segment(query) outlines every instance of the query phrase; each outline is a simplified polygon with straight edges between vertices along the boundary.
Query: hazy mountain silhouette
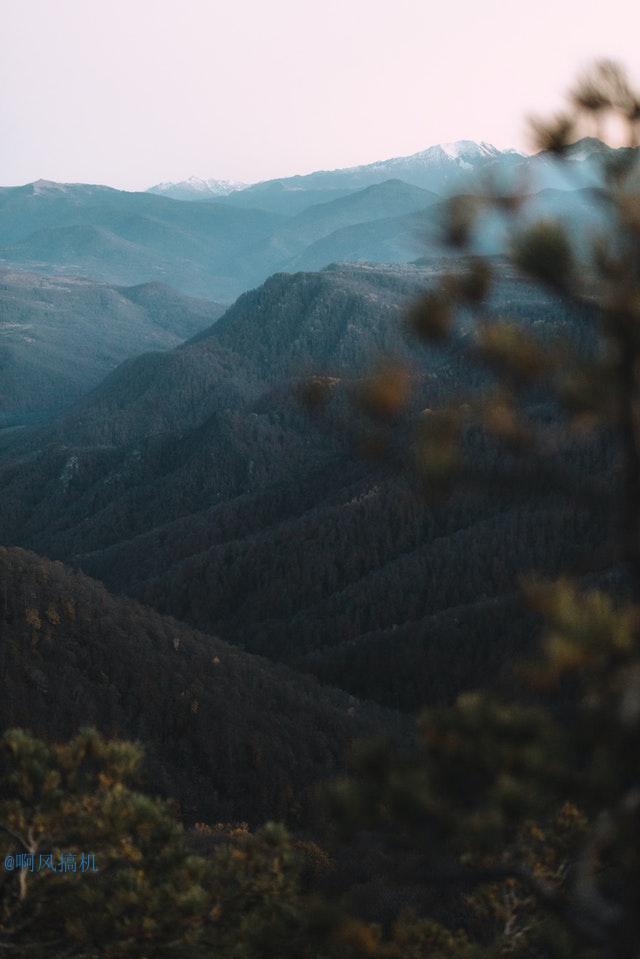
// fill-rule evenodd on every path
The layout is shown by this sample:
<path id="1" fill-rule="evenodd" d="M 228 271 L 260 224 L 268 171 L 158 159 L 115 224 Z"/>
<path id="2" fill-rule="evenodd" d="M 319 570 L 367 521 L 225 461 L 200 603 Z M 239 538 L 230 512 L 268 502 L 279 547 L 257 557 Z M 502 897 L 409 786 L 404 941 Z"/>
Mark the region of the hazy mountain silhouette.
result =
<path id="1" fill-rule="evenodd" d="M 53 277 L 0 268 L 0 415 L 4 420 L 19 419 L 22 414 L 51 412 L 69 404 L 94 386 L 124 359 L 149 350 L 163 350 L 174 346 L 210 324 L 225 310 L 217 304 L 182 295 L 164 284 L 151 283 L 133 287 L 114 287 L 84 279 Z"/>
<path id="2" fill-rule="evenodd" d="M 408 261 L 419 255 L 417 237 L 434 248 L 439 243 L 438 228 L 442 213 L 435 200 L 456 193 L 465 193 L 490 186 L 498 190 L 557 191 L 558 205 L 551 213 L 562 213 L 562 194 L 598 185 L 602 156 L 613 152 L 598 141 L 584 140 L 574 145 L 570 173 L 546 153 L 531 157 L 468 141 L 432 147 L 414 155 L 347 169 L 263 182 L 219 198 L 186 203 L 152 193 L 132 193 L 81 184 L 58 184 L 45 181 L 0 191 L 0 262 L 39 272 L 80 275 L 119 285 L 162 280 L 185 293 L 229 302 L 276 271 L 321 268 L 337 260 Z M 484 250 L 500 252 L 499 231 L 484 243 Z M 424 209 L 423 222 L 405 219 Z"/>

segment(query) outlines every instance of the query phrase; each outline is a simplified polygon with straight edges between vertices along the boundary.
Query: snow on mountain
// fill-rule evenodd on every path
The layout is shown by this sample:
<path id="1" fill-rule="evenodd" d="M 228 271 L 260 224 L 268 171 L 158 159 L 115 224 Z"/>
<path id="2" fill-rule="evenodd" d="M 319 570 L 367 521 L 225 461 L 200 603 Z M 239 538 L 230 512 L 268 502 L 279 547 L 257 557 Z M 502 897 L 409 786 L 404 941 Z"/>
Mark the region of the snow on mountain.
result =
<path id="1" fill-rule="evenodd" d="M 41 195 L 46 193 L 57 192 L 66 193 L 69 185 L 65 184 L 43 179 L 39 179 L 32 184 L 34 195 Z"/>
<path id="2" fill-rule="evenodd" d="M 237 190 L 245 188 L 248 184 L 237 181 L 208 178 L 201 178 L 194 175 L 185 180 L 176 182 L 166 181 L 150 187 L 147 192 L 155 193 L 172 198 L 187 200 L 199 200 L 225 196 Z"/>
<path id="3" fill-rule="evenodd" d="M 398 159 L 403 160 L 432 160 L 440 162 L 444 159 L 463 161 L 473 161 L 497 158 L 502 152 L 491 144 L 483 142 L 478 143 L 468 140 L 461 140 L 452 142 L 436 144 L 410 157 Z"/>
<path id="4" fill-rule="evenodd" d="M 497 159 L 502 156 L 517 157 L 525 156 L 512 149 L 501 150 L 489 143 L 466 140 L 461 140 L 447 143 L 435 144 L 424 150 L 411 155 L 397 157 L 373 163 L 351 168 L 351 172 L 379 169 L 385 169 L 400 166 L 415 166 L 439 164 L 446 164 L 450 161 L 457 161 L 456 165 L 480 163 Z"/>
<path id="5" fill-rule="evenodd" d="M 276 189 L 287 193 L 307 191 L 311 186 L 322 191 L 329 189 L 358 189 L 391 178 L 400 178 L 411 184 L 437 190 L 444 187 L 443 181 L 493 162 L 505 160 L 511 163 L 525 158 L 515 150 L 501 150 L 489 143 L 461 140 L 448 143 L 436 144 L 413 155 L 396 157 L 344 169 L 322 170 L 308 174 L 264 181 L 250 186 L 232 181 L 200 178 L 193 176 L 181 182 L 164 182 L 150 188 L 150 192 L 184 200 L 226 196 L 237 191 L 245 191 L 246 198 L 264 194 L 264 190 Z"/>
<path id="6" fill-rule="evenodd" d="M 440 150 L 446 154 L 449 158 L 466 160 L 480 158 L 494 158 L 500 155 L 500 151 L 496 147 L 491 144 L 484 142 L 477 143 L 473 141 L 464 140 L 447 143 L 443 143 L 439 145 Z"/>
<path id="7" fill-rule="evenodd" d="M 224 200 L 226 204 L 253 208 L 293 216 L 310 205 L 338 198 L 352 192 L 393 179 L 445 196 L 474 188 L 474 177 L 486 174 L 497 178 L 506 179 L 520 165 L 527 162 L 527 157 L 513 149 L 502 150 L 488 143 L 463 140 L 451 143 L 436 144 L 423 151 L 407 156 L 400 156 L 351 167 L 329 170 L 319 170 L 306 174 L 262 181 L 232 194 Z"/>

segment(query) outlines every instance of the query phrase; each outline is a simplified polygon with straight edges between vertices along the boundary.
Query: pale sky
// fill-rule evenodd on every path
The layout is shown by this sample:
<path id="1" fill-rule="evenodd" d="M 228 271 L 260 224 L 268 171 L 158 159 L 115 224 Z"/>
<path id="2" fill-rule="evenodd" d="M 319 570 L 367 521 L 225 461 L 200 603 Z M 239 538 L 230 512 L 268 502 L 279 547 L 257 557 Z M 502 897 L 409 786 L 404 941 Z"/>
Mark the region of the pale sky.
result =
<path id="1" fill-rule="evenodd" d="M 624 61 L 638 80 L 640 0 L 375 0 L 0 0 L 2 55 L 0 62 L 0 185 L 12 185 L 39 179 L 101 183 L 139 190 L 161 180 L 180 180 L 192 174 L 249 181 L 351 165 L 416 152 L 437 142 L 479 138 L 501 146 L 527 147 L 525 115 L 555 109 L 576 73 L 598 55 Z"/>

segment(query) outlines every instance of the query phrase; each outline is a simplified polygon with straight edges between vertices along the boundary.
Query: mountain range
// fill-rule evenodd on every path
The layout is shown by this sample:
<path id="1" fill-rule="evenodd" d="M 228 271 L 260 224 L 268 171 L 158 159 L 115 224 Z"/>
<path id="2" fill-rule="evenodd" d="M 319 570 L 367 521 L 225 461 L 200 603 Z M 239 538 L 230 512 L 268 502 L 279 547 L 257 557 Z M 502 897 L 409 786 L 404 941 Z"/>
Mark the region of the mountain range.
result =
<path id="1" fill-rule="evenodd" d="M 480 177 L 494 179 L 503 187 L 522 186 L 525 180 L 530 193 L 545 189 L 566 189 L 577 186 L 586 186 L 598 182 L 603 151 L 609 152 L 610 148 L 595 138 L 583 138 L 570 148 L 572 171 L 568 178 L 564 168 L 547 153 L 528 155 L 513 149 L 501 150 L 489 143 L 466 140 L 437 144 L 417 153 L 352 167 L 268 180 L 225 192 L 227 203 L 293 215 L 311 203 L 338 197 L 387 180 L 397 179 L 443 196 L 466 191 Z M 217 183 L 221 181 L 201 181 L 193 178 L 182 182 L 162 185 L 165 189 L 174 189 L 179 199 L 198 199 L 201 195 L 203 182 Z"/>
<path id="2" fill-rule="evenodd" d="M 101 385 L 42 429 L 25 430 L 5 449 L 0 468 L 0 539 L 67 562 L 122 593 L 248 650 L 281 661 L 385 706 L 412 709 L 425 700 L 445 700 L 482 679 L 497 680 L 535 634 L 530 622 L 512 616 L 518 576 L 544 555 L 545 567 L 579 560 L 602 536 L 597 512 L 585 516 L 578 502 L 570 508 L 551 497 L 511 504 L 461 495 L 440 512 L 427 506 L 408 482 L 363 464 L 337 427 L 322 431 L 310 423 L 291 392 L 311 372 L 324 372 L 335 383 L 338 423 L 347 409 L 348 380 L 363 374 L 382 355 L 411 360 L 420 385 L 418 407 L 436 408 L 475 384 L 457 351 L 418 351 L 403 334 L 402 316 L 417 294 L 438 279 L 441 265 L 410 266 L 337 266 L 318 273 L 279 274 L 240 298 L 215 325 L 171 352 L 142 355 L 121 365 Z M 585 335 L 565 311 L 502 267 L 489 305 L 492 315 L 515 314 L 537 329 Z M 592 475 L 606 468 L 605 459 L 589 464 Z"/>
<path id="3" fill-rule="evenodd" d="M 116 287 L 86 279 L 53 277 L 0 267 L 0 423 L 30 415 L 48 415 L 71 403 L 92 388 L 123 360 L 149 350 L 163 350 L 174 346 L 214 322 L 225 310 L 213 302 L 185 296 L 160 283 L 148 283 L 132 287 Z"/>
<path id="4" fill-rule="evenodd" d="M 598 161 L 608 149 L 597 141 L 583 140 L 574 146 L 571 175 L 546 153 L 531 157 L 469 142 L 434 147 L 417 154 L 354 168 L 268 181 L 203 201 L 200 189 L 189 204 L 155 192 L 133 193 L 97 186 L 39 181 L 25 186 L 0 189 L 0 265 L 48 274 L 85 277 L 120 286 L 163 281 L 185 294 L 230 303 L 243 292 L 262 283 L 272 272 L 318 269 L 337 261 L 410 262 L 427 249 L 442 253 L 440 226 L 445 199 L 453 192 L 472 191 L 489 180 L 500 190 L 526 186 L 530 194 L 547 194 L 546 212 L 563 215 L 573 193 L 597 184 Z M 504 239 L 490 230 L 484 249 L 496 253 L 504 249 Z"/>
<path id="5" fill-rule="evenodd" d="M 149 188 L 148 192 L 157 194 L 180 200 L 187 200 L 217 198 L 245 188 L 248 185 L 238 181 L 222 180 L 211 178 L 203 178 L 192 176 L 186 180 L 177 182 L 161 182 Z"/>
<path id="6" fill-rule="evenodd" d="M 416 345 L 407 332 L 406 313 L 419 295 L 467 264 L 442 244 L 442 223 L 450 195 L 489 177 L 500 187 L 529 176 L 530 201 L 519 222 L 562 214 L 587 253 L 592 234 L 608 224 L 592 203 L 597 159 L 609 151 L 595 140 L 576 144 L 570 184 L 548 156 L 527 157 L 481 144 L 443 145 L 405 159 L 259 184 L 203 201 L 44 181 L 0 191 L 0 542 L 0 650 L 8 691 L 0 705 L 3 724 L 28 724 L 39 734 L 66 736 L 82 722 L 146 743 L 147 773 L 154 790 L 177 797 L 186 817 L 296 818 L 309 804 L 312 783 L 342 768 L 353 736 L 404 729 L 402 716 L 428 703 L 448 703 L 470 687 L 507 685 L 511 666 L 535 643 L 536 621 L 515 602 L 520 577 L 533 569 L 576 569 L 579 577 L 615 576 L 597 549 L 607 539 L 603 508 L 565 501 L 542 483 L 533 495 L 494 496 L 463 488 L 443 502 L 425 502 L 416 476 L 361 457 L 380 437 L 356 405 L 363 377 L 383 361 L 408 364 L 413 388 L 412 424 L 493 380 L 465 362 L 471 324 L 463 313 L 455 342 L 445 350 Z M 568 304 L 525 282 L 500 258 L 510 238 L 498 214 L 483 220 L 474 235 L 474 249 L 492 256 L 495 274 L 484 321 L 510 316 L 544 337 L 589 346 L 589 329 Z M 569 466 L 605 484 L 613 455 L 605 441 L 576 445 Z M 489 474 L 509 461 L 509 451 L 490 447 L 470 429 L 463 440 L 474 467 Z M 320 376 L 329 400 L 322 416 L 311 419 L 299 400 L 299 387 Z M 543 419 L 549 412 L 534 394 L 529 415 Z"/>
<path id="7" fill-rule="evenodd" d="M 400 180 L 443 196 L 464 190 L 473 178 L 485 172 L 506 171 L 527 161 L 527 157 L 512 150 L 502 151 L 489 144 L 460 141 L 455 143 L 436 145 L 410 156 L 394 158 L 349 168 L 325 171 L 260 182 L 229 195 L 225 202 L 231 205 L 240 205 L 293 215 L 312 202 L 317 202 L 323 194 L 330 199 L 392 179 Z"/>
<path id="8" fill-rule="evenodd" d="M 235 264 L 246 248 L 267 237 L 280 222 L 282 217 L 262 211 L 225 207 L 213 202 L 183 203 L 150 193 L 130 193 L 105 187 L 80 184 L 55 184 L 45 180 L 24 186 L 0 190 L 0 265 L 10 265 L 42 273 L 87 277 L 116 285 L 132 285 L 149 282 L 165 282 L 188 294 L 227 301 L 239 292 Z"/>

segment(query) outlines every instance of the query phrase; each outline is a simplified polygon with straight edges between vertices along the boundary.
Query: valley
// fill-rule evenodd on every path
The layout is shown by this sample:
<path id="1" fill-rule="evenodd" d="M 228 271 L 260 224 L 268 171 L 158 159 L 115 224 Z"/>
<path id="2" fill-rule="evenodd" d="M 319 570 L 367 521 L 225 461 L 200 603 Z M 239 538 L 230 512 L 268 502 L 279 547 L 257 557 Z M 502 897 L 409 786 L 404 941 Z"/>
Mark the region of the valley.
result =
<path id="1" fill-rule="evenodd" d="M 456 265 L 451 261 L 413 266 L 336 265 L 318 273 L 278 274 L 242 297 L 213 325 L 173 351 L 143 355 L 124 364 L 83 399 L 42 428 L 25 431 L 6 447 L 0 466 L 1 539 L 68 563 L 122 593 L 249 651 L 289 665 L 387 707 L 411 711 L 426 701 L 451 701 L 461 690 L 507 677 L 512 661 L 534 640 L 534 623 L 513 610 L 519 578 L 542 561 L 548 569 L 578 562 L 606 535 L 603 517 L 550 492 L 531 501 L 459 494 L 442 506 L 424 502 L 412 480 L 364 463 L 339 421 L 350 416 L 349 384 L 368 373 L 383 356 L 411 364 L 420 386 L 415 409 L 436 407 L 480 384 L 466 368 L 463 352 L 420 348 L 405 330 L 404 315 L 419 293 Z M 540 332 L 582 334 L 569 313 L 496 261 L 499 279 L 489 300 L 496 318 L 507 308 Z M 320 372 L 335 382 L 334 426 L 309 418 L 296 396 L 297 384 Z M 577 469 L 607 470 L 607 449 L 577 451 Z M 493 469 L 495 454 L 478 450 L 485 467 Z"/>

